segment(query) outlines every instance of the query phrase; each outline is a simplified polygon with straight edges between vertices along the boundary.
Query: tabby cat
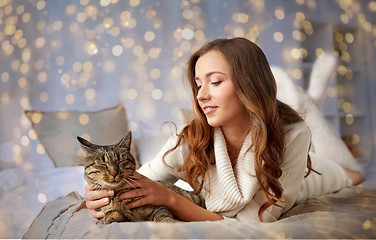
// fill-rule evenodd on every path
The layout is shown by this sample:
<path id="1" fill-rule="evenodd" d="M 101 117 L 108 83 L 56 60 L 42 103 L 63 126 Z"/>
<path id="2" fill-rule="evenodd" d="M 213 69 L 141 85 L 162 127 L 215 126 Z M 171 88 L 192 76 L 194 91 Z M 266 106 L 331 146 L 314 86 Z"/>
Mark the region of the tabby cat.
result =
<path id="1" fill-rule="evenodd" d="M 137 221 L 174 222 L 177 220 L 166 206 L 159 206 L 147 205 L 132 209 L 127 208 L 126 203 L 138 199 L 119 200 L 119 195 L 124 192 L 129 190 L 121 188 L 126 184 L 132 181 L 132 177 L 136 169 L 136 162 L 130 151 L 132 137 L 130 131 L 118 144 L 101 146 L 92 143 L 80 137 L 77 138 L 81 146 L 86 152 L 86 158 L 84 174 L 86 182 L 96 190 L 103 189 L 113 189 L 115 192 L 114 196 L 110 198 L 110 203 L 100 209 L 106 215 L 101 219 L 102 223 L 107 224 L 112 222 Z M 165 186 L 188 199 L 198 205 L 204 207 L 204 202 L 202 198 L 192 192 L 187 191 L 180 188 L 171 183 L 165 182 L 160 182 Z"/>

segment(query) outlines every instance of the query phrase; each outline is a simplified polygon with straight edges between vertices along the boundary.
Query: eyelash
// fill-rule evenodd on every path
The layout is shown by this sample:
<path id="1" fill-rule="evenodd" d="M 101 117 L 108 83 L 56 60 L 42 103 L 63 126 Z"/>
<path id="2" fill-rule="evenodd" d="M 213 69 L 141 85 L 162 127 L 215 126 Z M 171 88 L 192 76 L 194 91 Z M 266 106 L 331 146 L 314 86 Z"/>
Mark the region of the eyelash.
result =
<path id="1" fill-rule="evenodd" d="M 217 86 L 221 84 L 223 82 L 221 81 L 218 81 L 210 83 L 215 86 Z M 197 87 L 198 91 L 201 87 L 201 85 L 197 86 Z"/>

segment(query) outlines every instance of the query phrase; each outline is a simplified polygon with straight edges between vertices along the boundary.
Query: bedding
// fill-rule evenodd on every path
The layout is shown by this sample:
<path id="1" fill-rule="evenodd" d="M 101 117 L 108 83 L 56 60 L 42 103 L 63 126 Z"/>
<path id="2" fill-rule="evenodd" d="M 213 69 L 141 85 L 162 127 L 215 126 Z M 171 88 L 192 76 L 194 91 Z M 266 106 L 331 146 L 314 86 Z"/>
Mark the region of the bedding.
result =
<path id="1" fill-rule="evenodd" d="M 241 223 L 229 219 L 216 222 L 165 223 L 143 222 L 130 223 L 126 222 L 103 225 L 97 220 L 89 216 L 80 193 L 73 192 L 52 202 L 48 202 L 22 238 L 113 238 L 140 238 L 144 239 L 151 238 L 167 238 L 171 239 L 196 238 L 248 238 L 337 238 L 359 238 L 363 239 L 376 238 L 376 189 L 367 188 L 361 186 L 345 188 L 336 193 L 309 199 L 293 208 L 282 216 L 281 220 L 271 223 L 262 223 L 257 221 L 246 223 Z M 375 181 L 366 184 L 375 186 Z"/>

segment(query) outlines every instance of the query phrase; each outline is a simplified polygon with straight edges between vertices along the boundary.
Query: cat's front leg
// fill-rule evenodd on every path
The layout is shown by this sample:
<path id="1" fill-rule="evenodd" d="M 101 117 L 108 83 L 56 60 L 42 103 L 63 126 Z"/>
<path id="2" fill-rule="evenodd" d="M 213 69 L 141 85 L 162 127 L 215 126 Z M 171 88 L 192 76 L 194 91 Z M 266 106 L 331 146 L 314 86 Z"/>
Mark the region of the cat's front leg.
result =
<path id="1" fill-rule="evenodd" d="M 176 222 L 178 221 L 169 210 L 166 206 L 161 206 L 159 207 L 155 207 L 153 211 L 149 214 L 149 216 L 147 220 L 157 222 Z"/>

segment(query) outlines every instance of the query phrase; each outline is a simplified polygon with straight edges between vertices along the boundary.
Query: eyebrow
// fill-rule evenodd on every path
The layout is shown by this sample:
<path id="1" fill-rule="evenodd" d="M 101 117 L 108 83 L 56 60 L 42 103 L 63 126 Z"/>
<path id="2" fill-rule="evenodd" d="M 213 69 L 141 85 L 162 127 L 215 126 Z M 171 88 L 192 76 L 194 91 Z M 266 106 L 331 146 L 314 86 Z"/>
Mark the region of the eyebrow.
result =
<path id="1" fill-rule="evenodd" d="M 214 72 L 210 72 L 205 74 L 205 78 L 207 78 L 214 74 L 226 75 L 228 75 L 224 73 L 219 71 L 212 71 Z M 201 80 L 197 77 L 193 78 L 196 80 Z"/>

